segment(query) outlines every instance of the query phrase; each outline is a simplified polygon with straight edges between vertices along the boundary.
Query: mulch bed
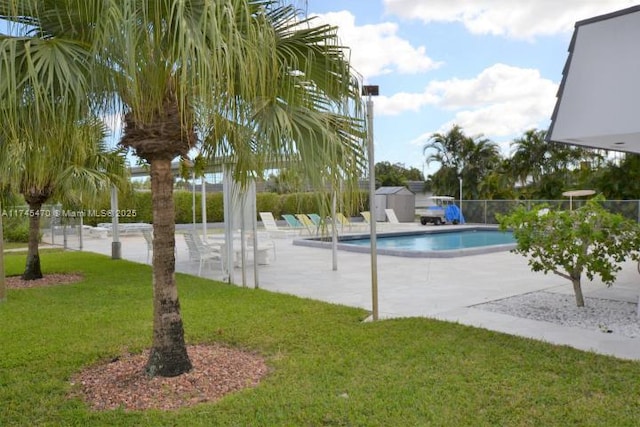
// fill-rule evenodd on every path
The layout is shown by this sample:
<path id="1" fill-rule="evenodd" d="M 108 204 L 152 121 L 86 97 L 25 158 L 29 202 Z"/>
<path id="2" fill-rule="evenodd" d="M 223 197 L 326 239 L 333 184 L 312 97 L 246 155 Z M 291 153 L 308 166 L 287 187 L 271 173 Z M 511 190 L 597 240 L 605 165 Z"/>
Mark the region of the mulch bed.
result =
<path id="1" fill-rule="evenodd" d="M 79 274 L 60 274 L 55 273 L 51 274 L 45 274 L 43 278 L 35 280 L 24 280 L 19 276 L 12 276 L 4 278 L 7 289 L 22 289 L 40 287 L 44 287 L 76 283 L 82 280 L 83 276 Z"/>

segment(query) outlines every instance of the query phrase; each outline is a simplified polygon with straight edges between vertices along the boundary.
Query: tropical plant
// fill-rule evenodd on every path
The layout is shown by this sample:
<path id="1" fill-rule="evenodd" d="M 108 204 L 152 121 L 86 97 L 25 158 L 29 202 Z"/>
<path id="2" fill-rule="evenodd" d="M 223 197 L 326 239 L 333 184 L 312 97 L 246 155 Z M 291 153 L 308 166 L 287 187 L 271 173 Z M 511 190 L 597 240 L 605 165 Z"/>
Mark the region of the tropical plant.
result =
<path id="1" fill-rule="evenodd" d="M 588 173 L 580 173 L 601 165 L 604 157 L 599 151 L 570 146 L 546 140 L 546 130 L 541 130 L 532 129 L 525 132 L 523 136 L 512 141 L 511 172 L 525 190 L 526 196 L 543 199 L 553 199 L 560 198 L 562 192 L 568 188 L 579 186 L 587 181 Z"/>
<path id="2" fill-rule="evenodd" d="M 29 115 L 16 117 L 13 128 L 20 133 L 12 136 L 8 131 L 0 147 L 0 176 L 23 196 L 28 205 L 28 210 L 23 211 L 29 222 L 28 249 L 25 268 L 22 278 L 26 280 L 35 280 L 43 277 L 39 253 L 41 210 L 42 205 L 52 198 L 69 203 L 90 202 L 96 199 L 101 192 L 108 191 L 111 184 L 123 185 L 126 174 L 124 159 L 119 152 L 108 150 L 104 143 L 106 132 L 105 124 L 96 119 L 90 119 L 83 122 L 68 122 L 65 117 L 50 117 L 47 121 L 43 116 L 36 124 L 28 120 Z"/>
<path id="3" fill-rule="evenodd" d="M 460 198 L 459 180 L 462 179 L 463 193 L 469 199 L 477 198 L 479 193 L 478 184 L 492 171 L 499 167 L 501 159 L 499 148 L 495 143 L 481 136 L 473 137 L 466 136 L 460 126 L 455 125 L 446 133 L 434 133 L 423 148 L 427 163 L 438 162 L 442 168 L 432 176 L 432 189 L 441 194 L 456 195 Z"/>
<path id="4" fill-rule="evenodd" d="M 599 190 L 606 194 L 608 199 L 617 200 L 627 200 L 640 198 L 640 155 L 627 152 L 619 163 L 610 161 L 606 168 L 601 169 L 596 180 L 596 184 Z"/>
<path id="5" fill-rule="evenodd" d="M 19 64 L 33 64 L 36 58 L 25 46 L 47 44 L 64 54 L 39 57 L 43 74 L 25 65 L 36 92 L 48 94 L 41 105 L 52 106 L 61 95 L 78 101 L 69 106 L 88 104 L 105 114 L 124 113 L 124 134 L 120 143 L 150 165 L 154 236 L 153 259 L 154 314 L 153 343 L 146 370 L 149 375 L 174 376 L 191 370 L 191 363 L 187 354 L 175 276 L 175 227 L 171 160 L 187 157 L 197 144 L 207 156 L 223 156 L 234 165 L 234 177 L 244 184 L 268 163 L 298 163 L 310 182 L 334 185 L 357 174 L 362 166 L 362 120 L 358 87 L 332 26 L 312 26 L 308 20 L 297 22 L 294 8 L 265 0 L 187 0 L 179 2 L 168 0 L 8 0 L 0 3 L 0 16 L 33 28 L 29 37 L 9 40 L 0 59 L 0 74 L 14 76 Z M 0 96 L 5 98 L 19 79 L 12 77 L 0 86 Z M 61 82 L 50 88 L 46 75 L 49 69 Z M 79 77 L 72 72 L 80 65 L 69 63 L 74 57 L 82 59 Z"/>
<path id="6" fill-rule="evenodd" d="M 408 181 L 424 181 L 424 177 L 421 171 L 414 167 L 406 168 L 404 164 L 400 163 L 391 164 L 389 161 L 376 163 L 375 168 L 376 187 L 385 186 L 406 186 Z"/>
<path id="7" fill-rule="evenodd" d="M 577 307 L 584 307 L 584 299 L 581 287 L 581 279 L 584 272 L 591 281 L 597 274 L 605 284 L 610 286 L 615 282 L 615 275 L 621 268 L 620 263 L 630 257 L 637 260 L 640 246 L 640 226 L 618 214 L 613 214 L 602 207 L 603 197 L 599 196 L 587 201 L 585 205 L 575 210 L 563 211 L 550 209 L 544 204 L 529 210 L 521 206 L 508 215 L 496 215 L 502 230 L 512 230 L 518 246 L 513 251 L 529 258 L 528 262 L 533 271 L 551 272 L 572 281 Z"/>

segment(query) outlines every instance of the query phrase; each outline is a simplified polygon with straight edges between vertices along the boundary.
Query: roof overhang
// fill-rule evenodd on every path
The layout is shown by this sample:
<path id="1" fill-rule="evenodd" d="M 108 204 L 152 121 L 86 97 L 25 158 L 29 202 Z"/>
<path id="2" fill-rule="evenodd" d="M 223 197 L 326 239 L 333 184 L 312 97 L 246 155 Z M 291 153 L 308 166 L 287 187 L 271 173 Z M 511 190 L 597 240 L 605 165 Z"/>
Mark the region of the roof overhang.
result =
<path id="1" fill-rule="evenodd" d="M 576 23 L 556 102 L 546 140 L 582 146 L 610 150 L 640 153 L 640 5 L 585 20 Z"/>

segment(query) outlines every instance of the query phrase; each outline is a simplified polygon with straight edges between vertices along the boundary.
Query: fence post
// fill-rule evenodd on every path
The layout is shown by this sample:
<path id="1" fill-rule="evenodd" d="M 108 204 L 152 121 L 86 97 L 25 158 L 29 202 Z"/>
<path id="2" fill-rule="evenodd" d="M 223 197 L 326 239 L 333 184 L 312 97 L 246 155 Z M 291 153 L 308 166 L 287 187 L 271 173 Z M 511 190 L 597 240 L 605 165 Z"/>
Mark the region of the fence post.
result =
<path id="1" fill-rule="evenodd" d="M 488 224 L 487 211 L 487 200 L 484 200 L 484 222 L 486 226 Z"/>

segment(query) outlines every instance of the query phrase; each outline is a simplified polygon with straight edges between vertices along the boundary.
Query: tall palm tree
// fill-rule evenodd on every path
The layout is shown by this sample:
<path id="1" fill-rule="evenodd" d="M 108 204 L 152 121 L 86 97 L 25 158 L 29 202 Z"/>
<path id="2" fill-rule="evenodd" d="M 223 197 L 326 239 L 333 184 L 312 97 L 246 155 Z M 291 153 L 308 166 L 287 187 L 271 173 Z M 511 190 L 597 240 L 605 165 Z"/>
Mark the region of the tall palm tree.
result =
<path id="1" fill-rule="evenodd" d="M 193 147 L 204 144 L 210 154 L 233 154 L 238 178 L 244 180 L 268 160 L 297 160 L 316 182 L 349 177 L 362 163 L 362 115 L 359 108 L 346 115 L 335 104 L 355 106 L 360 104 L 359 93 L 333 27 L 297 26 L 286 20 L 292 10 L 276 2 L 261 0 L 28 0 L 0 0 L 0 14 L 13 21 L 27 23 L 33 30 L 29 42 L 55 44 L 64 54 L 44 58 L 52 72 L 60 74 L 62 83 L 47 91 L 45 76 L 34 75 L 32 67 L 24 67 L 34 86 L 56 100 L 60 93 L 87 102 L 104 113 L 121 112 L 124 116 L 124 135 L 120 143 L 150 165 L 152 192 L 154 238 L 153 259 L 154 318 L 152 350 L 146 367 L 148 375 L 175 376 L 190 370 L 191 363 L 187 354 L 175 276 L 172 160 L 187 156 Z M 33 62 L 33 50 L 5 50 L 5 58 L 19 58 L 7 61 L 0 57 L 0 74 L 19 74 L 22 69 L 14 64 Z M 70 69 L 67 63 L 73 56 L 81 57 L 89 71 L 75 84 L 76 76 L 60 71 Z M 11 96 L 11 89 L 19 79 L 10 79 L 6 84 L 0 83 L 0 98 Z M 20 46 L 28 42 L 16 40 L 11 45 Z"/>
<path id="2" fill-rule="evenodd" d="M 511 143 L 512 149 L 512 154 L 511 163 L 512 171 L 523 185 L 529 180 L 536 185 L 545 172 L 545 169 L 548 162 L 549 152 L 549 147 L 545 140 L 547 131 L 532 129 L 525 132 L 523 136 L 515 140 Z"/>
<path id="3" fill-rule="evenodd" d="M 462 154 L 465 150 L 468 138 L 464 133 L 462 129 L 459 125 L 455 125 L 446 133 L 434 133 L 423 147 L 423 152 L 426 156 L 427 165 L 433 162 L 439 163 L 444 167 L 449 167 L 460 171 L 460 165 L 462 158 Z"/>
<path id="4" fill-rule="evenodd" d="M 603 155 L 599 151 L 571 146 L 546 140 L 546 130 L 540 130 L 532 129 L 525 132 L 521 138 L 515 139 L 512 143 L 512 153 L 511 162 L 512 172 L 522 184 L 529 188 L 531 193 L 543 198 L 554 198 L 559 197 L 564 188 L 568 188 L 575 184 L 572 172 L 579 169 L 583 164 L 590 168 L 593 165 L 599 166 L 603 160 Z"/>
<path id="5" fill-rule="evenodd" d="M 26 106 L 22 115 L 17 117 L 11 128 L 17 130 L 18 134 L 8 133 L 9 126 L 0 133 L 5 134 L 0 145 L 0 176 L 23 196 L 28 205 L 29 234 L 26 264 L 22 279 L 27 280 L 35 280 L 43 277 L 39 254 L 41 206 L 54 197 L 57 201 L 74 202 L 81 200 L 88 202 L 95 200 L 100 193 L 108 190 L 111 184 L 122 185 L 126 173 L 124 159 L 118 151 L 109 151 L 104 144 L 106 133 L 105 125 L 97 119 L 90 119 L 83 122 L 68 122 L 66 117 L 51 117 L 46 122 L 42 116 L 36 123 L 29 120 L 32 114 Z"/>
<path id="6" fill-rule="evenodd" d="M 454 125 L 447 133 L 434 133 L 423 148 L 427 163 L 435 162 L 440 163 L 442 172 L 438 174 L 433 181 L 435 191 L 444 191 L 452 195 L 456 194 L 459 198 L 459 189 L 458 180 L 462 177 L 464 187 L 463 191 L 469 198 L 478 197 L 478 184 L 484 177 L 498 166 L 500 161 L 499 147 L 493 142 L 480 136 L 474 138 L 466 135 L 458 125 Z"/>

